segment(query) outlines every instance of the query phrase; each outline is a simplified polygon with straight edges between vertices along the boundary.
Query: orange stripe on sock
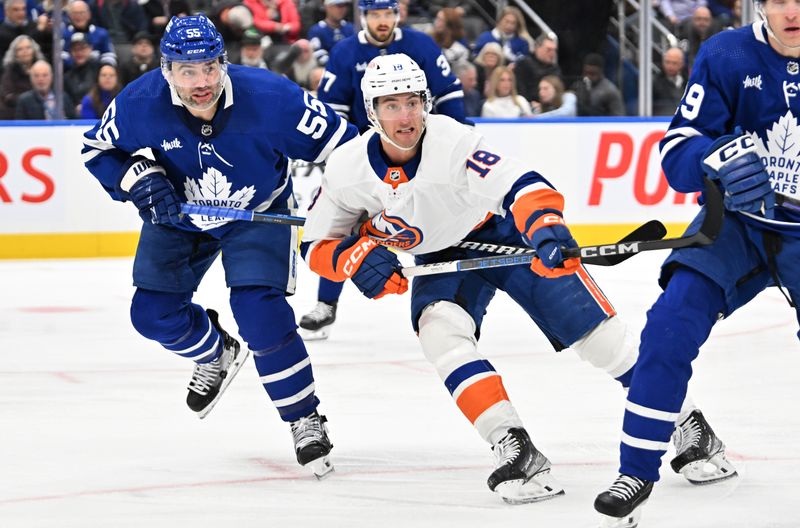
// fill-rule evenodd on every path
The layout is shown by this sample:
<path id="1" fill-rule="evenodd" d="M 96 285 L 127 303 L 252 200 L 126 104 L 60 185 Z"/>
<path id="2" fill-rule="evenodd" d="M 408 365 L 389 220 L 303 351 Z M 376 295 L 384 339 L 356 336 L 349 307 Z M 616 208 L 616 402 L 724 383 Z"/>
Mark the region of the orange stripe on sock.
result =
<path id="1" fill-rule="evenodd" d="M 465 389 L 460 395 L 456 401 L 458 406 L 466 417 L 472 424 L 485 411 L 498 402 L 505 401 L 509 399 L 499 375 L 494 375 L 483 379 L 474 383 Z"/>
<path id="2" fill-rule="evenodd" d="M 616 311 L 607 298 L 603 293 L 583 266 L 581 265 L 578 270 L 577 274 L 592 296 L 609 317 L 616 315 Z"/>

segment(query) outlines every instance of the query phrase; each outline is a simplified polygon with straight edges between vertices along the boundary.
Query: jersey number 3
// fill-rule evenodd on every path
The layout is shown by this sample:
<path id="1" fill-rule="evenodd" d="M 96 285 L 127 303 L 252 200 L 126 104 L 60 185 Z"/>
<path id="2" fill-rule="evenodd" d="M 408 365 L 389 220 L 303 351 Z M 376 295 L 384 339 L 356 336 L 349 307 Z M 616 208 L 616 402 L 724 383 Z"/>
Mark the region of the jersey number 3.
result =
<path id="1" fill-rule="evenodd" d="M 491 167 L 501 160 L 500 156 L 483 150 L 479 150 L 474 152 L 471 158 L 467 160 L 466 164 L 467 168 L 476 171 L 481 178 L 485 178 L 491 170 Z"/>

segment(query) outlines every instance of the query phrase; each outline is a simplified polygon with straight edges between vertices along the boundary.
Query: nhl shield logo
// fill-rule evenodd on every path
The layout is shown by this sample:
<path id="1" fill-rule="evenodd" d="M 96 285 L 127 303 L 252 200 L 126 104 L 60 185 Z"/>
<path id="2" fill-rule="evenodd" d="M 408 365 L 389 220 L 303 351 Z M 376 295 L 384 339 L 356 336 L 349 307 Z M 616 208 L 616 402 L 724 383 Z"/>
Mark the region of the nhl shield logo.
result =
<path id="1" fill-rule="evenodd" d="M 397 169 L 391 169 L 389 173 L 388 177 L 390 181 L 395 182 L 399 181 L 401 177 L 401 172 Z"/>
<path id="2" fill-rule="evenodd" d="M 797 75 L 800 71 L 800 64 L 798 64 L 798 62 L 793 61 L 789 61 L 787 64 L 787 72 L 792 75 Z"/>

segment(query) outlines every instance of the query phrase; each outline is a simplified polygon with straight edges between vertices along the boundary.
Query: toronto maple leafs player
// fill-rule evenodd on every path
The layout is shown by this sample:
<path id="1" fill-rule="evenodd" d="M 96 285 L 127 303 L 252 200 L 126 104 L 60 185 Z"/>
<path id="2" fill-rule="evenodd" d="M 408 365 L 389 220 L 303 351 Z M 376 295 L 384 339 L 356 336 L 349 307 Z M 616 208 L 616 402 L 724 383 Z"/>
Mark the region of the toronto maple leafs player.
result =
<path id="1" fill-rule="evenodd" d="M 702 190 L 704 173 L 724 190 L 725 218 L 720 235 L 712 245 L 675 250 L 663 264 L 660 282 L 664 290 L 649 312 L 640 347 L 640 356 L 630 388 L 623 426 L 620 474 L 611 487 L 596 498 L 595 506 L 609 526 L 634 526 L 659 474 L 659 466 L 692 371 L 691 365 L 717 320 L 733 313 L 770 285 L 780 288 L 793 308 L 800 299 L 800 212 L 777 205 L 775 192 L 800 199 L 800 122 L 800 0 L 756 0 L 755 7 L 759 20 L 752 25 L 715 35 L 700 48 L 684 97 L 660 146 L 664 171 L 672 187 L 684 193 Z M 677 443 L 697 449 L 711 445 L 711 476 L 722 478 L 733 474 L 724 458 L 723 445 L 705 425 L 693 423 L 696 417 L 690 417 L 688 425 L 681 424 Z M 705 212 L 701 212 L 689 229 L 696 229 Z"/>
<path id="2" fill-rule="evenodd" d="M 202 418 L 210 411 L 238 371 L 249 352 L 220 327 L 217 313 L 192 302 L 193 293 L 220 251 L 230 296 L 230 305 L 240 333 L 253 355 L 260 380 L 283 420 L 290 423 L 299 464 L 309 464 L 319 477 L 332 469 L 328 457 L 331 446 L 318 405 L 309 357 L 296 329 L 293 311 L 284 298 L 295 290 L 297 231 L 287 226 L 226 220 L 214 217 L 180 215 L 181 202 L 263 211 L 284 211 L 293 206 L 292 185 L 287 173 L 287 156 L 312 161 L 323 161 L 336 146 L 358 135 L 355 128 L 291 82 L 264 70 L 227 64 L 223 38 L 205 15 L 172 18 L 161 41 L 162 67 L 129 84 L 111 104 L 100 121 L 85 136 L 83 155 L 84 163 L 114 200 L 133 202 L 144 221 L 133 267 L 135 290 L 131 308 L 131 321 L 138 332 L 172 352 L 195 362 L 186 404 Z M 151 148 L 153 159 L 140 155 L 139 150 Z"/>
<path id="3" fill-rule="evenodd" d="M 577 258 L 562 262 L 561 248 L 578 246 L 563 220 L 564 199 L 542 176 L 491 146 L 473 129 L 446 116 L 429 115 L 431 100 L 423 70 L 405 54 L 389 54 L 371 60 L 361 81 L 365 110 L 374 128 L 333 152 L 328 161 L 321 188 L 310 207 L 300 248 L 311 269 L 334 282 L 349 279 L 370 299 L 405 292 L 409 286 L 396 255 L 383 246 L 392 246 L 414 254 L 418 264 L 485 255 L 479 250 L 450 248 L 463 239 L 479 243 L 515 245 L 523 240 L 539 254 L 530 267 L 517 266 L 415 277 L 411 301 L 412 323 L 427 359 L 432 363 L 462 413 L 492 447 L 498 461 L 487 485 L 509 503 L 533 502 L 563 494 L 563 489 L 550 475 L 550 461 L 535 448 L 507 394 L 498 372 L 476 348 L 483 316 L 497 289 L 505 291 L 535 321 L 557 351 L 570 346 L 579 356 L 627 386 L 637 357 L 637 346 L 612 306 Z"/>
<path id="4" fill-rule="evenodd" d="M 361 133 L 371 126 L 362 103 L 361 80 L 367 65 L 374 57 L 394 53 L 404 53 L 413 59 L 426 73 L 433 98 L 433 110 L 462 122 L 466 121 L 463 99 L 463 91 L 459 80 L 451 71 L 449 64 L 438 46 L 429 35 L 407 28 L 399 28 L 399 6 L 397 0 L 358 0 L 363 30 L 358 33 L 339 42 L 332 50 L 318 92 L 318 97 L 356 125 Z M 321 278 L 318 294 L 318 302 L 314 309 L 300 320 L 301 333 L 305 339 L 324 339 L 328 337 L 336 315 L 338 301 L 343 284 Z"/>

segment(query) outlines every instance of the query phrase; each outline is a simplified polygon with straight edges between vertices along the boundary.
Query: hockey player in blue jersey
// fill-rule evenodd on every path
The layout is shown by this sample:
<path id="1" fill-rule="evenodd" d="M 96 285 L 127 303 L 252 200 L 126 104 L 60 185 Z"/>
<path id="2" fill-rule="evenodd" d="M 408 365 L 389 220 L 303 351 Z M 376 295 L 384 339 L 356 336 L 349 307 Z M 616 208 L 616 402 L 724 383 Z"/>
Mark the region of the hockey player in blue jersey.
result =
<path id="1" fill-rule="evenodd" d="M 319 65 L 323 66 L 327 64 L 330 51 L 335 44 L 348 37 L 352 36 L 355 32 L 354 26 L 349 21 L 345 20 L 351 0 L 325 0 L 324 7 L 326 15 L 324 19 L 315 24 L 308 29 L 308 39 L 313 50 L 313 54 Z"/>
<path id="2" fill-rule="evenodd" d="M 332 446 L 319 412 L 310 360 L 296 329 L 294 314 L 285 297 L 293 292 L 295 283 L 297 234 L 294 228 L 272 224 L 230 221 L 214 217 L 180 215 L 181 202 L 283 212 L 294 205 L 291 181 L 287 173 L 287 157 L 320 162 L 338 145 L 358 135 L 355 128 L 291 82 L 264 70 L 228 64 L 221 35 L 204 15 L 171 19 L 161 42 L 162 68 L 139 77 L 117 96 L 96 126 L 85 134 L 83 153 L 84 163 L 114 200 L 133 202 L 144 221 L 133 267 L 134 291 L 130 318 L 137 331 L 170 351 L 195 362 L 186 404 L 202 418 L 210 411 L 238 371 L 249 352 L 220 327 L 217 314 L 192 302 L 193 293 L 220 251 L 230 296 L 230 305 L 240 333 L 253 355 L 260 380 L 283 420 L 290 423 L 298 462 L 321 476 L 333 469 L 327 457 Z M 150 148 L 152 160 L 138 152 Z"/>
<path id="3" fill-rule="evenodd" d="M 664 291 L 649 311 L 642 335 L 640 354 L 629 392 L 623 424 L 619 478 L 594 501 L 607 526 L 634 526 L 659 474 L 660 460 L 665 451 L 692 371 L 691 364 L 718 319 L 729 316 L 770 285 L 780 288 L 793 308 L 800 299 L 800 215 L 796 209 L 776 205 L 776 192 L 800 199 L 800 144 L 797 140 L 800 110 L 800 9 L 799 0 L 756 0 L 755 7 L 760 19 L 752 25 L 715 35 L 701 46 L 683 99 L 661 144 L 662 165 L 671 186 L 682 193 L 702 190 L 704 174 L 722 186 L 726 211 L 722 230 L 715 242 L 707 246 L 674 250 L 663 265 L 660 282 Z M 676 444 L 708 452 L 710 476 L 720 478 L 733 475 L 721 454 L 723 446 L 711 430 L 694 416 L 679 424 Z M 697 229 L 703 210 L 688 229 Z"/>
<path id="4" fill-rule="evenodd" d="M 399 8 L 397 0 L 359 0 L 362 31 L 338 43 L 331 52 L 318 92 L 318 97 L 355 125 L 363 133 L 370 125 L 363 103 L 361 80 L 367 65 L 376 56 L 389 54 L 404 53 L 413 59 L 425 72 L 433 98 L 433 112 L 450 116 L 460 122 L 466 122 L 462 88 L 459 80 L 452 72 L 448 63 L 441 50 L 430 36 L 412 29 L 399 27 Z M 321 278 L 318 294 L 318 303 L 312 311 L 301 318 L 300 323 L 301 332 L 305 340 L 327 338 L 336 316 L 338 300 L 344 284 Z"/>

